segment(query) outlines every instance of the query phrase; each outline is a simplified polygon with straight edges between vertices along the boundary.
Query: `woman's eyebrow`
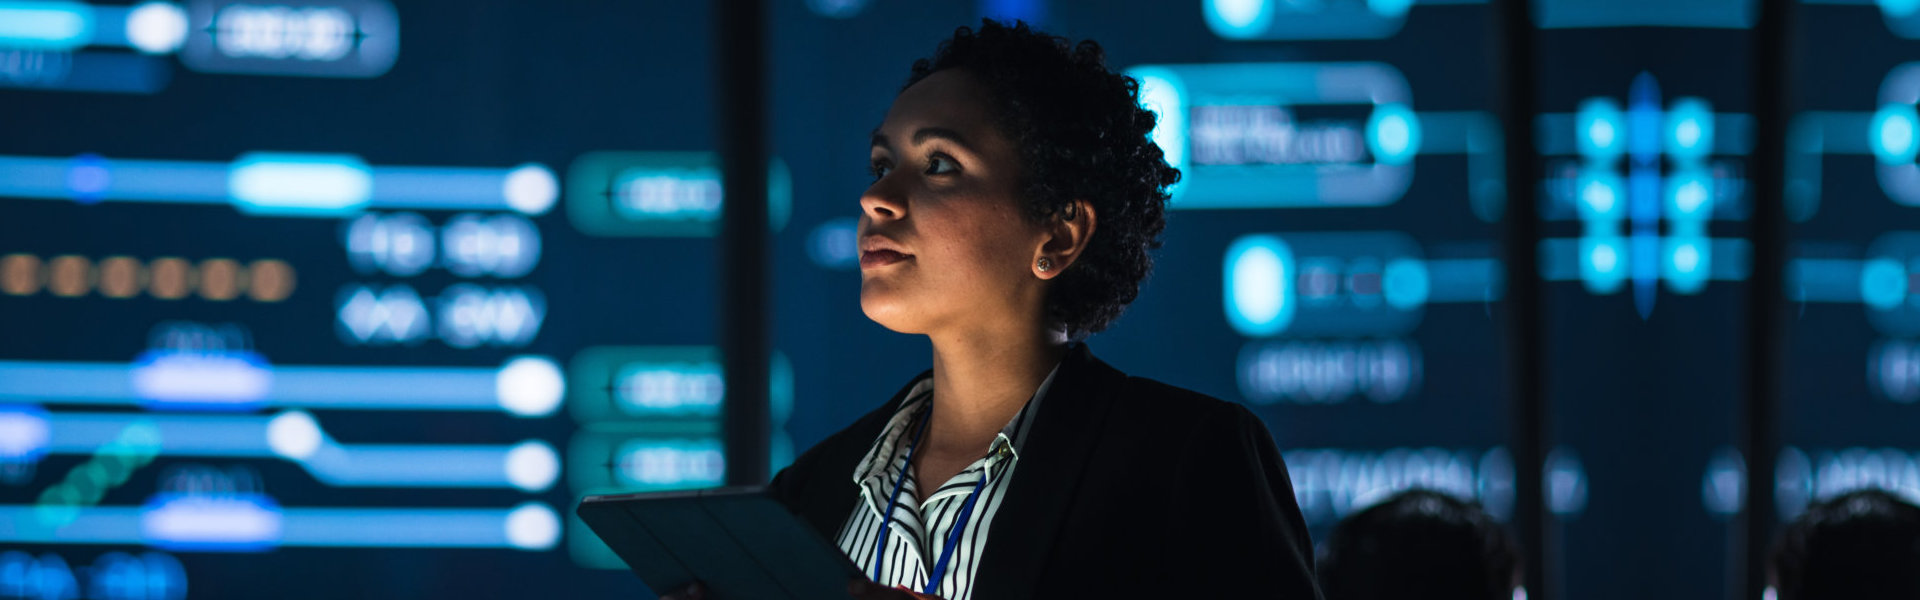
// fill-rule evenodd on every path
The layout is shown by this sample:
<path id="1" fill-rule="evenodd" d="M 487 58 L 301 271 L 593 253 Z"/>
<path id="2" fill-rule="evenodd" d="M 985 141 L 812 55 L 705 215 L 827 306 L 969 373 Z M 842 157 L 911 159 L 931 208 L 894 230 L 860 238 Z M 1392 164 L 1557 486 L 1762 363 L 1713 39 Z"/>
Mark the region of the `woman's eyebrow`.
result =
<path id="1" fill-rule="evenodd" d="M 914 143 L 919 144 L 930 138 L 937 138 L 946 140 L 971 150 L 971 146 L 964 137 L 956 131 L 946 128 L 928 127 L 917 130 L 913 136 Z"/>
<path id="2" fill-rule="evenodd" d="M 963 135 L 952 129 L 937 127 L 928 127 L 917 130 L 912 137 L 913 144 L 919 145 L 929 139 L 943 139 L 971 150 L 971 146 Z M 876 147 L 892 151 L 891 142 L 879 128 L 875 128 L 870 135 L 870 147 Z"/>

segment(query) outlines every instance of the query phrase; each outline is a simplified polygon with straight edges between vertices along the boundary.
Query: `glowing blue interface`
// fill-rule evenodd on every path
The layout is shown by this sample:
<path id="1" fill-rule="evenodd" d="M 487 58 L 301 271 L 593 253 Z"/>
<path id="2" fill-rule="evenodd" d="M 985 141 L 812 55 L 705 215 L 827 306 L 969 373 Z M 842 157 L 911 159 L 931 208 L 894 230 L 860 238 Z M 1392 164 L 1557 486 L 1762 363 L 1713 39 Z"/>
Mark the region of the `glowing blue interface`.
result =
<path id="1" fill-rule="evenodd" d="M 718 486 L 727 466 L 718 423 L 727 378 L 716 350 L 716 229 L 724 199 L 716 153 L 709 6 L 399 3 L 377 0 L 83 2 L 0 1 L 0 95 L 14 120 L 0 150 L 0 599 L 646 597 L 647 592 L 569 510 L 582 494 Z M 1507 274 L 1498 256 L 1507 183 L 1489 62 L 1442 60 L 1427 45 L 1469 28 L 1487 34 L 1487 5 L 1470 2 L 1140 2 L 1121 12 L 1072 3 L 1001 1 L 909 10 L 882 1 L 774 1 L 773 156 L 767 167 L 775 280 L 772 457 L 776 467 L 879 404 L 930 361 L 923 340 L 882 330 L 859 313 L 854 217 L 865 179 L 866 132 L 881 119 L 909 65 L 958 25 L 985 15 L 1018 16 L 1107 43 L 1162 120 L 1152 135 L 1187 177 L 1175 188 L 1166 247 L 1140 301 L 1093 349 L 1118 367 L 1249 405 L 1275 430 L 1313 532 L 1401 488 L 1436 487 L 1476 499 L 1506 519 L 1517 499 L 1497 327 Z M 1575 501 L 1587 484 L 1576 456 L 1555 463 Z M 1149 35 L 1123 28 L 1142 21 L 1179 25 Z M 1365 43 L 1366 52 L 1339 50 L 1323 39 Z"/>
<path id="2" fill-rule="evenodd" d="M 716 231 L 726 194 L 718 171 L 712 8 L 708 3 L 485 3 L 372 0 L 0 0 L 0 462 L 0 600 L 651 597 L 570 511 L 583 494 L 699 488 L 723 482 Z M 1480 0 L 989 0 L 935 4 L 868 0 L 772 0 L 769 184 L 774 288 L 771 459 L 777 467 L 877 406 L 931 362 L 924 340 L 881 329 L 858 310 L 857 199 L 867 183 L 867 140 L 913 63 L 956 27 L 984 16 L 1021 17 L 1068 36 L 1099 39 L 1161 119 L 1151 135 L 1185 176 L 1173 190 L 1164 247 L 1138 301 L 1091 348 L 1121 369 L 1247 405 L 1273 430 L 1312 534 L 1402 488 L 1433 487 L 1476 500 L 1503 521 L 1529 493 L 1543 497 L 1554 546 L 1542 550 L 1554 598 L 1717 597 L 1740 556 L 1727 550 L 1746 485 L 1775 485 L 1783 520 L 1835 491 L 1876 484 L 1918 496 L 1920 370 L 1920 53 L 1866 53 L 1844 43 L 1806 45 L 1806 65 L 1845 65 L 1804 88 L 1788 141 L 1786 297 L 1793 315 L 1778 473 L 1750 475 L 1737 445 L 1747 284 L 1754 277 L 1751 74 L 1727 62 L 1750 47 L 1757 2 L 1530 0 L 1541 68 L 1531 86 L 1538 181 L 1509 178 L 1492 5 Z M 1515 242 L 1538 247 L 1551 424 L 1541 491 L 1516 485 L 1506 250 Z M 1806 0 L 1806 37 L 1920 51 L 1920 4 L 1909 0 Z M 1533 189 L 1539 239 L 1507 240 L 1510 189 Z"/>
<path id="3" fill-rule="evenodd" d="M 1794 92 L 1796 110 L 1786 137 L 1786 211 L 1789 222 L 1783 292 L 1790 314 L 1782 392 L 1781 443 L 1772 477 L 1756 474 L 1755 484 L 1772 483 L 1778 519 L 1793 519 L 1812 502 L 1863 486 L 1889 489 L 1914 502 L 1920 499 L 1920 440 L 1912 434 L 1920 415 L 1920 289 L 1920 167 L 1914 162 L 1920 143 L 1915 106 L 1920 100 L 1920 15 L 1914 2 L 1890 1 L 1810 2 L 1798 7 L 1806 17 L 1796 34 L 1811 42 L 1795 58 L 1808 64 L 1846 65 L 1804 78 Z"/>

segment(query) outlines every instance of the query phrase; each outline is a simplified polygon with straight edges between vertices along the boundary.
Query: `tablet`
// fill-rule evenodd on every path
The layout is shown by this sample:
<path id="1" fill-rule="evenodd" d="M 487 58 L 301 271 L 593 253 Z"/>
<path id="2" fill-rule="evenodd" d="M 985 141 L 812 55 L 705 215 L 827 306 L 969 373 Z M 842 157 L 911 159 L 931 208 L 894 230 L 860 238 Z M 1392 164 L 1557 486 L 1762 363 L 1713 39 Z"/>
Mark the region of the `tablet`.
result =
<path id="1" fill-rule="evenodd" d="M 698 580 L 708 589 L 708 597 L 717 600 L 774 598 L 849 598 L 847 587 L 851 579 L 866 577 L 836 545 L 827 541 L 760 487 L 587 496 L 575 511 L 656 595 L 669 593 Z"/>

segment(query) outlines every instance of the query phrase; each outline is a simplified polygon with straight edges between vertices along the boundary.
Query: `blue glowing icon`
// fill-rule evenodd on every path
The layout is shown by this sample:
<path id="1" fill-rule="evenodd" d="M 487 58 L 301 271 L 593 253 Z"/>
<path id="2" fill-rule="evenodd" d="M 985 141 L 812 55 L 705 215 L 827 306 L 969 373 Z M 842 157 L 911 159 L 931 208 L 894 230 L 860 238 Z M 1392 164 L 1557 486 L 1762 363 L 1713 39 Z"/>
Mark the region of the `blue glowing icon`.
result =
<path id="1" fill-rule="evenodd" d="M 46 412 L 38 407 L 22 405 L 0 405 L 0 464 L 37 462 L 48 450 L 51 434 Z"/>
<path id="2" fill-rule="evenodd" d="M 1382 39 L 1390 37 L 1400 31 L 1415 0 L 1316 0 L 1309 2 L 1297 0 L 1204 0 L 1202 4 L 1205 19 L 1210 29 L 1219 37 L 1230 40 L 1295 40 Z M 1464 2 L 1475 2 L 1480 0 L 1458 0 Z"/>
<path id="3" fill-rule="evenodd" d="M 14 2 L 0 2 L 0 46 L 29 49 L 62 51 L 77 49 L 90 43 L 94 36 L 94 9 L 84 3 L 59 1 L 18 1 Z"/>
<path id="4" fill-rule="evenodd" d="M 1627 254 L 1624 240 L 1617 236 L 1587 236 L 1580 239 L 1579 252 L 1580 278 L 1590 292 L 1604 295 L 1617 291 L 1625 281 L 1627 274 Z"/>
<path id="5" fill-rule="evenodd" d="M 1382 292 L 1388 303 L 1394 307 L 1404 310 L 1411 310 L 1419 308 L 1427 302 L 1431 288 L 1431 281 L 1427 267 L 1421 260 L 1403 258 L 1390 261 L 1383 270 L 1382 279 Z"/>
<path id="6" fill-rule="evenodd" d="M 1714 192 L 1714 179 L 1704 169 L 1687 169 L 1677 171 L 1668 177 L 1666 182 L 1665 201 L 1667 213 L 1670 219 L 1690 223 L 1706 220 L 1712 212 Z"/>
<path id="7" fill-rule="evenodd" d="M 1709 278 L 1710 250 L 1711 246 L 1705 236 L 1672 236 L 1664 240 L 1666 260 L 1662 266 L 1662 277 L 1671 291 L 1681 294 L 1695 294 L 1703 289 Z"/>
<path id="8" fill-rule="evenodd" d="M 1913 104 L 1895 103 L 1882 106 L 1874 115 L 1869 127 L 1871 149 L 1881 164 L 1896 165 L 1913 163 L 1920 146 L 1916 138 L 1916 123 L 1920 121 Z"/>
<path id="9" fill-rule="evenodd" d="M 1230 324 L 1241 334 L 1252 337 L 1266 337 L 1278 334 L 1288 327 L 1296 309 L 1291 288 L 1296 271 L 1295 259 L 1289 246 L 1277 236 L 1255 235 L 1242 238 L 1229 247 L 1225 263 L 1225 295 L 1226 311 Z"/>
<path id="10" fill-rule="evenodd" d="M 1865 304 L 1875 309 L 1884 311 L 1896 308 L 1906 299 L 1908 291 L 1908 273 L 1899 261 L 1892 258 L 1882 257 L 1869 260 L 1863 265 L 1859 283 L 1860 295 Z"/>
<path id="11" fill-rule="evenodd" d="M 1403 104 L 1382 104 L 1375 108 L 1367 124 L 1367 142 L 1376 160 L 1383 164 L 1400 165 L 1410 161 L 1420 148 L 1421 132 L 1418 118 Z"/>
<path id="12" fill-rule="evenodd" d="M 1609 98 L 1591 98 L 1581 103 L 1574 118 L 1577 131 L 1577 147 L 1580 155 L 1599 162 L 1608 162 L 1624 153 L 1624 117 L 1618 105 Z"/>
<path id="13" fill-rule="evenodd" d="M 1585 169 L 1576 179 L 1577 206 L 1582 219 L 1590 222 L 1611 221 L 1623 218 L 1625 211 L 1626 188 L 1622 178 L 1610 171 L 1594 169 Z"/>
<path id="14" fill-rule="evenodd" d="M 1666 152 L 1678 160 L 1689 161 L 1704 159 L 1712 150 L 1714 139 L 1714 117 L 1709 103 L 1701 98 L 1679 98 L 1669 106 L 1666 116 L 1667 121 Z"/>
<path id="15" fill-rule="evenodd" d="M 1875 0 L 1887 19 L 1902 19 L 1913 16 L 1920 7 L 1920 0 Z"/>
<path id="16" fill-rule="evenodd" d="M 1254 39 L 1265 33 L 1273 21 L 1275 9 L 1271 0 L 1206 0 L 1204 4 L 1206 23 L 1219 36 L 1229 39 Z"/>

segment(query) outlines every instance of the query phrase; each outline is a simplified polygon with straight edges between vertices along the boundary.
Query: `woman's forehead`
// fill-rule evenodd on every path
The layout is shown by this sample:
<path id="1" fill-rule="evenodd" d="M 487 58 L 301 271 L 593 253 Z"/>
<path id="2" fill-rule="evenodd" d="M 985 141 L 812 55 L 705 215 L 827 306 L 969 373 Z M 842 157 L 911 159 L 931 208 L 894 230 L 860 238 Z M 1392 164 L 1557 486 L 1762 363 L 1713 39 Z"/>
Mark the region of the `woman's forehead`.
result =
<path id="1" fill-rule="evenodd" d="M 936 72 L 913 84 L 898 95 L 876 133 L 897 145 L 909 143 L 915 132 L 923 128 L 942 128 L 956 131 L 971 139 L 979 140 L 998 133 L 992 129 L 987 91 L 977 77 L 963 70 L 949 69 Z"/>

